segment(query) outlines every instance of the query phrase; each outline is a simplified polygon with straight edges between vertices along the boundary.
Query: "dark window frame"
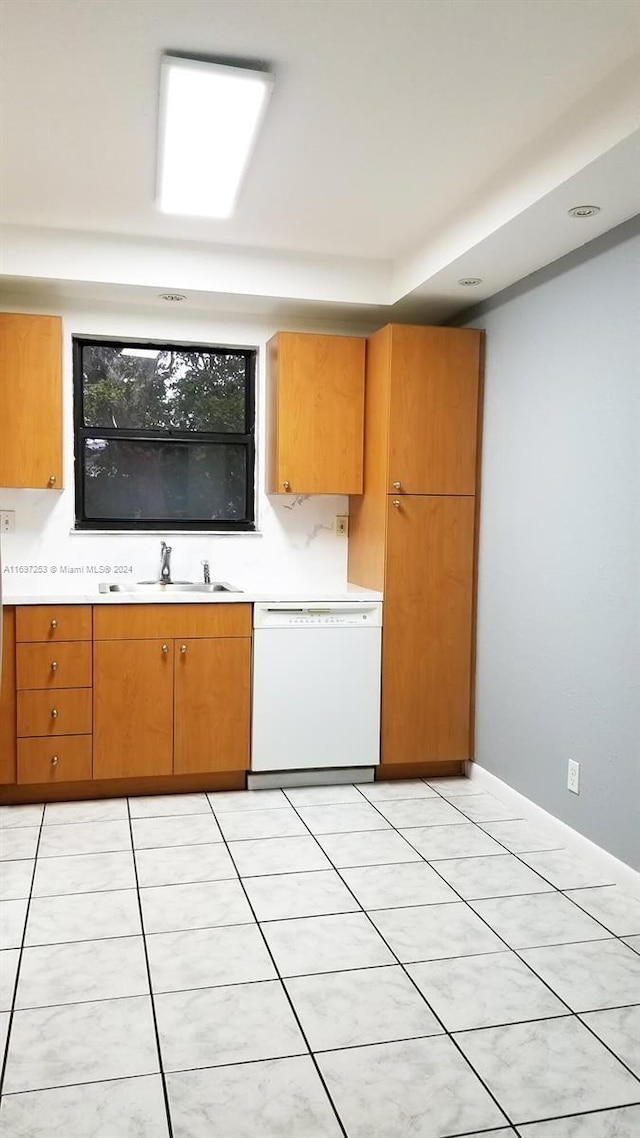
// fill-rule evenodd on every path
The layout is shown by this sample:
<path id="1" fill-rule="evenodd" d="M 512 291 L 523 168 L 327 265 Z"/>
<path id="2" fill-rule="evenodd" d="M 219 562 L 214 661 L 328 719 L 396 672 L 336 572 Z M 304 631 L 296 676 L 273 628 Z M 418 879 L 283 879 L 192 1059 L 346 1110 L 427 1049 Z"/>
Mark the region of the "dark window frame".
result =
<path id="1" fill-rule="evenodd" d="M 144 531 L 255 532 L 255 496 L 256 462 L 255 429 L 257 348 L 240 346 L 100 337 L 72 336 L 73 385 L 75 512 L 75 529 L 84 531 L 119 530 Z M 197 351 L 223 355 L 243 356 L 246 361 L 245 384 L 245 429 L 244 433 L 187 431 L 170 428 L 139 429 L 135 428 L 87 427 L 84 422 L 84 398 L 82 364 L 82 351 L 85 346 L 111 347 L 117 349 L 132 347 L 161 351 Z M 85 484 L 84 467 L 85 439 L 102 439 L 182 443 L 194 445 L 220 443 L 246 446 L 246 489 L 245 518 L 235 521 L 196 520 L 157 518 L 134 519 L 128 518 L 87 518 L 85 506 Z"/>

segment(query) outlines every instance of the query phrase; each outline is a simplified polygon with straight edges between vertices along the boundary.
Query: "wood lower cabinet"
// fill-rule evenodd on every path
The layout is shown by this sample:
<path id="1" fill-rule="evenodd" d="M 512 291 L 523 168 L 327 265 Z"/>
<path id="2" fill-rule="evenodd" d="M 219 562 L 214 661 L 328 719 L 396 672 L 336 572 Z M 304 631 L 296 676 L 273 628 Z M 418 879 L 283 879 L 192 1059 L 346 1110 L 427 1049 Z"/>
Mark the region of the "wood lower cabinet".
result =
<path id="1" fill-rule="evenodd" d="M 1 615 L 3 622 L 2 657 L 2 670 L 0 686 L 0 784 L 13 783 L 16 779 L 16 699 L 15 676 L 15 609 L 7 606 Z"/>
<path id="2" fill-rule="evenodd" d="M 384 636 L 384 679 L 382 699 L 382 753 L 384 763 L 414 763 L 465 759 L 469 747 L 474 529 L 474 502 L 471 497 L 403 496 L 399 507 L 388 504 L 387 588 L 385 597 Z"/>
<path id="3" fill-rule="evenodd" d="M 172 793 L 172 778 L 178 790 L 208 787 L 241 788 L 250 759 L 251 604 L 234 602 L 217 604 L 181 604 L 27 605 L 4 609 L 3 683 L 0 692 L 0 781 L 5 801 L 28 801 L 30 794 L 53 798 L 151 792 Z"/>
<path id="4" fill-rule="evenodd" d="M 212 639 L 175 641 L 175 673 L 174 774 L 246 769 L 249 765 L 251 642 L 248 638 Z"/>
<path id="5" fill-rule="evenodd" d="M 81 781 L 92 778 L 92 607 L 87 605 L 51 605 L 17 606 L 15 615 L 14 686 L 16 693 L 17 764 L 13 778 L 3 781 L 37 785 Z"/>
<path id="6" fill-rule="evenodd" d="M 104 779 L 171 774 L 173 767 L 173 672 L 174 650 L 173 641 L 151 640 L 102 640 L 94 644 L 94 725 L 93 778 Z"/>
<path id="7" fill-rule="evenodd" d="M 251 609 L 248 604 L 218 605 L 141 605 L 96 607 L 94 618 L 93 674 L 94 678 L 94 732 L 93 777 L 107 779 L 243 771 L 249 767 L 251 644 Z"/>

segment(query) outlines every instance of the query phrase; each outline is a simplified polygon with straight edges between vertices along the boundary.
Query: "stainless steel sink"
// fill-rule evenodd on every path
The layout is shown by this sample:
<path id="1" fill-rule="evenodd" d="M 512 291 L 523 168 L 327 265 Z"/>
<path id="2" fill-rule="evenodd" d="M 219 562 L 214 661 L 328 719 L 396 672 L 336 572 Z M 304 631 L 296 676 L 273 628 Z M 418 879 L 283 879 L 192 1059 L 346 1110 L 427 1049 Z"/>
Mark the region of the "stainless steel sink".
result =
<path id="1" fill-rule="evenodd" d="M 121 583 L 115 583 L 103 582 L 99 583 L 99 592 L 104 594 L 109 593 L 134 594 L 148 594 L 161 596 L 167 593 L 192 593 L 209 594 L 218 592 L 239 593 L 243 591 L 227 582 L 196 583 L 190 582 L 180 582 L 164 583 L 155 581 L 155 582 Z"/>

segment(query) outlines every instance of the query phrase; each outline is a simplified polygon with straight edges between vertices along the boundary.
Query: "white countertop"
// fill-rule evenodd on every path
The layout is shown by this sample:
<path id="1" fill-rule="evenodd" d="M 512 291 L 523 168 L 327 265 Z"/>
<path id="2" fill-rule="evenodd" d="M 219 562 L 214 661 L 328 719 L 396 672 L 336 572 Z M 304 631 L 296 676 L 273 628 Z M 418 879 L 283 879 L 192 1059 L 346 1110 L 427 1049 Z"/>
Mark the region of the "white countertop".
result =
<path id="1" fill-rule="evenodd" d="M 351 602 L 374 602 L 383 600 L 383 593 L 354 585 L 348 585 L 342 590 L 330 589 L 324 590 L 317 588 L 281 590 L 270 590 L 248 589 L 242 592 L 226 593 L 176 593 L 166 594 L 137 592 L 133 593 L 99 593 L 97 588 L 90 593 L 66 594 L 62 593 L 40 594 L 7 594 L 3 596 L 3 605 L 8 606 L 70 604 L 196 604 L 296 602 L 302 603 Z"/>

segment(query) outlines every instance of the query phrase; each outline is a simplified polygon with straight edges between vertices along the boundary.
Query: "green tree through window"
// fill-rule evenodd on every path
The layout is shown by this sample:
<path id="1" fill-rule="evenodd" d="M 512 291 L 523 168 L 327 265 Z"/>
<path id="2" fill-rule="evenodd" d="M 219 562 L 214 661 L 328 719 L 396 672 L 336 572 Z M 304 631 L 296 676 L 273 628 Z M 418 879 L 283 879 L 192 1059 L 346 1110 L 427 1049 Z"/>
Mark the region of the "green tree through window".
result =
<path id="1" fill-rule="evenodd" d="M 76 445 L 76 525 L 80 528 L 138 528 L 253 529 L 255 349 L 113 342 L 74 338 L 74 374 Z"/>

